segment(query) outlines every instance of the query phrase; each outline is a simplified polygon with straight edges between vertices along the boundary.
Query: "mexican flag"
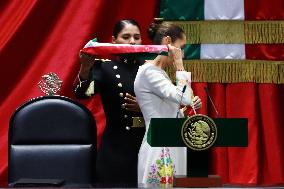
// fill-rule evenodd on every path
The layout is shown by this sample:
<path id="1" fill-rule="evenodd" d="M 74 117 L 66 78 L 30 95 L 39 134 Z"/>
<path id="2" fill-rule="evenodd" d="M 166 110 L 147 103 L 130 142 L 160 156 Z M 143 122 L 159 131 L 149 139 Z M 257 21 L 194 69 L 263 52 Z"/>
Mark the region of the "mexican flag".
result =
<path id="1" fill-rule="evenodd" d="M 237 0 L 230 1 L 224 0 L 181 0 L 177 1 L 171 0 L 161 0 L 160 17 L 167 21 L 173 21 L 184 29 L 186 33 L 188 44 L 185 50 L 185 59 L 192 60 L 198 59 L 200 61 L 192 61 L 188 66 L 190 70 L 197 73 L 201 71 L 205 73 L 201 74 L 194 74 L 193 80 L 199 82 L 218 82 L 227 83 L 246 82 L 269 83 L 284 83 L 284 52 L 283 48 L 284 38 L 284 23 L 283 19 L 284 15 L 284 2 L 281 0 L 265 1 L 249 0 L 251 1 Z"/>
<path id="2" fill-rule="evenodd" d="M 248 118 L 249 137 L 249 144 L 247 148 L 214 148 L 210 158 L 210 163 L 213 172 L 221 175 L 223 183 L 253 185 L 271 185 L 284 183 L 283 154 L 284 156 L 283 140 L 279 133 L 283 133 L 283 118 L 279 113 L 284 103 L 279 92 L 283 91 L 284 72 L 284 0 L 160 0 L 160 17 L 167 21 L 174 22 L 183 28 L 187 36 L 187 45 L 185 49 L 186 69 L 192 72 L 193 88 L 194 92 L 201 97 L 203 104 L 201 112 L 215 118 L 216 114 L 205 94 L 203 87 L 207 85 L 211 91 L 216 106 L 222 117 L 243 117 Z"/>

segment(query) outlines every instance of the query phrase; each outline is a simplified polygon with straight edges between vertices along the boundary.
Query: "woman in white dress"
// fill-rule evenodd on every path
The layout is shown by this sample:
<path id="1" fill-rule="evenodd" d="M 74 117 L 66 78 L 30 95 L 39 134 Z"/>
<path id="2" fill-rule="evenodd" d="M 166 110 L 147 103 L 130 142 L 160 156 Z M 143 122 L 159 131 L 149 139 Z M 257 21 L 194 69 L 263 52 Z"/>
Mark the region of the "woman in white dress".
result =
<path id="1" fill-rule="evenodd" d="M 151 61 L 146 61 L 144 65 L 140 66 L 134 84 L 134 89 L 138 103 L 145 119 L 146 129 L 142 144 L 140 148 L 138 160 L 138 184 L 172 184 L 174 175 L 186 175 L 186 148 L 182 147 L 151 147 L 147 142 L 146 136 L 151 118 L 175 118 L 180 108 L 181 104 L 186 106 L 189 105 L 197 109 L 201 107 L 201 101 L 199 97 L 193 97 L 192 90 L 190 86 L 191 80 L 191 73 L 184 70 L 183 61 L 183 48 L 186 42 L 186 37 L 184 31 L 179 27 L 173 24 L 165 23 L 158 24 L 154 23 L 150 25 L 148 30 L 149 36 L 153 41 L 154 44 L 161 45 L 168 45 L 169 51 L 169 56 L 160 55 Z M 176 85 L 174 85 L 164 70 L 167 66 L 173 66 L 176 70 Z M 183 111 L 179 111 L 179 117 L 183 117 Z"/>

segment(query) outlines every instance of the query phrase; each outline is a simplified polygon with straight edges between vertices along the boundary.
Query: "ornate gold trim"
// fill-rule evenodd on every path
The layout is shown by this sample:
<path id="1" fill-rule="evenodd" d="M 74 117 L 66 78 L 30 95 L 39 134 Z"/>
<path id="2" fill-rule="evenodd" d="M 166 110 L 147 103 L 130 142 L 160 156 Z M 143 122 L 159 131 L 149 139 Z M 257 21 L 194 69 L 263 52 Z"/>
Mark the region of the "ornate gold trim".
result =
<path id="1" fill-rule="evenodd" d="M 230 83 L 250 82 L 261 83 L 265 83 L 284 84 L 284 61 L 276 61 L 254 60 L 213 60 L 204 59 L 200 60 L 185 60 L 184 65 L 186 70 L 192 72 L 192 82 L 207 82 Z M 173 82 L 175 79 L 175 72 L 173 68 L 168 68 L 167 72 Z"/>
<path id="2" fill-rule="evenodd" d="M 275 44 L 284 43 L 284 20 L 272 21 L 252 21 L 230 20 L 210 20 L 205 21 L 167 21 L 172 22 L 182 27 L 186 34 L 187 38 L 187 42 L 191 44 L 258 44 L 262 43 L 271 44 Z"/>

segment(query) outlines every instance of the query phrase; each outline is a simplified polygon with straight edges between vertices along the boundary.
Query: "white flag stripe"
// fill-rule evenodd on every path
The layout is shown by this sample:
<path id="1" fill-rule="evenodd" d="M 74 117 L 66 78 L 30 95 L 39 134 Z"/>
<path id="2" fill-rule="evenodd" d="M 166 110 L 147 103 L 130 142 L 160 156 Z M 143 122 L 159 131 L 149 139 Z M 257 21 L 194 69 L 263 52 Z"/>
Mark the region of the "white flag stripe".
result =
<path id="1" fill-rule="evenodd" d="M 204 11 L 205 20 L 244 20 L 244 0 L 205 0 L 204 3 Z M 245 59 L 245 44 L 201 44 L 201 48 L 200 57 L 202 59 Z"/>
<path id="2" fill-rule="evenodd" d="M 204 14 L 205 20 L 244 20 L 244 0 L 205 0 L 204 3 Z"/>
<path id="3" fill-rule="evenodd" d="M 203 59 L 245 59 L 245 45 L 241 44 L 203 44 L 201 45 L 200 58 Z"/>

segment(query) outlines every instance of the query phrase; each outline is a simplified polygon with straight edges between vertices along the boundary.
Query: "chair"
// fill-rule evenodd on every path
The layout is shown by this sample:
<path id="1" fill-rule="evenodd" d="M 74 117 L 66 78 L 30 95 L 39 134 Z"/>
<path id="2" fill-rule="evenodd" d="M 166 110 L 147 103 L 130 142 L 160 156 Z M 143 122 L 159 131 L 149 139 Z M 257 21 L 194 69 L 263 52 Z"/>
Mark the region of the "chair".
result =
<path id="1" fill-rule="evenodd" d="M 15 111 L 10 120 L 9 131 L 8 146 L 8 182 L 10 186 L 21 186 L 27 184 L 30 186 L 36 185 L 57 186 L 61 185 L 65 187 L 89 187 L 94 181 L 96 150 L 96 127 L 94 119 L 90 111 L 82 105 L 66 97 L 58 96 L 47 96 L 34 99 L 22 105 Z"/>

